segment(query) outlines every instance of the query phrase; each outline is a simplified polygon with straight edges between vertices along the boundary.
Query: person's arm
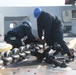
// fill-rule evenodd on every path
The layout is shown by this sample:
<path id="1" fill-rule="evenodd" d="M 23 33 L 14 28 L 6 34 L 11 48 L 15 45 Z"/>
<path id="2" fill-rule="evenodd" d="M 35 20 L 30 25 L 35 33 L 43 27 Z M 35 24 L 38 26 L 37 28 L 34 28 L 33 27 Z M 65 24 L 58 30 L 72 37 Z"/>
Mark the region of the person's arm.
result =
<path id="1" fill-rule="evenodd" d="M 27 25 L 25 28 L 25 35 L 29 38 L 27 39 L 35 40 L 36 39 L 34 35 L 32 34 L 31 27 L 30 29 Z"/>
<path id="2" fill-rule="evenodd" d="M 37 25 L 38 37 L 41 38 L 42 38 L 43 31 L 42 26 L 38 20 L 37 21 Z"/>
<path id="3" fill-rule="evenodd" d="M 32 33 L 31 29 L 28 27 L 26 27 L 26 34 L 28 38 L 29 39 L 33 42 L 36 42 L 37 41 L 43 44 L 44 44 L 44 41 L 39 38 L 34 36 Z"/>

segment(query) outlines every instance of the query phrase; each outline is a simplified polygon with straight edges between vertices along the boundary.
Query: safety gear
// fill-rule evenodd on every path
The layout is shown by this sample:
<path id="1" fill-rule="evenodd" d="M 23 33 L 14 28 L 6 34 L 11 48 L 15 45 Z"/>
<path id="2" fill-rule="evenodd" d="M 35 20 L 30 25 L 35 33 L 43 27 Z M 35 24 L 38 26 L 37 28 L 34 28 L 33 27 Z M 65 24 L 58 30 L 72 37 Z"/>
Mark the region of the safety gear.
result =
<path id="1" fill-rule="evenodd" d="M 31 22 L 27 20 L 26 20 L 22 22 L 22 24 L 26 24 L 30 26 L 31 28 Z"/>
<path id="2" fill-rule="evenodd" d="M 70 62 L 74 61 L 75 56 L 74 55 L 74 49 L 70 49 L 70 51 L 69 49 L 70 53 L 68 53 L 69 59 L 66 60 L 67 63 Z"/>
<path id="3" fill-rule="evenodd" d="M 69 51 L 70 51 L 71 56 L 74 55 L 74 49 L 70 49 Z"/>
<path id="4" fill-rule="evenodd" d="M 35 8 L 33 13 L 35 18 L 38 18 L 41 13 L 42 9 L 41 11 L 41 8 Z"/>

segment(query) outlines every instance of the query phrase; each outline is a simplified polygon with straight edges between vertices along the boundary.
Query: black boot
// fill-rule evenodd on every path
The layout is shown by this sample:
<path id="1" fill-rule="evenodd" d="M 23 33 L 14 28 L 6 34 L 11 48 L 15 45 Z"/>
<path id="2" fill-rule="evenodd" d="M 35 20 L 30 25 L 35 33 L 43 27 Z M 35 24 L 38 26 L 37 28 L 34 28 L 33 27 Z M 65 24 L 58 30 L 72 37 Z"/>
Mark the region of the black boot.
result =
<path id="1" fill-rule="evenodd" d="M 74 61 L 74 54 L 72 55 L 71 53 L 67 53 L 67 54 L 69 57 L 68 62 Z"/>

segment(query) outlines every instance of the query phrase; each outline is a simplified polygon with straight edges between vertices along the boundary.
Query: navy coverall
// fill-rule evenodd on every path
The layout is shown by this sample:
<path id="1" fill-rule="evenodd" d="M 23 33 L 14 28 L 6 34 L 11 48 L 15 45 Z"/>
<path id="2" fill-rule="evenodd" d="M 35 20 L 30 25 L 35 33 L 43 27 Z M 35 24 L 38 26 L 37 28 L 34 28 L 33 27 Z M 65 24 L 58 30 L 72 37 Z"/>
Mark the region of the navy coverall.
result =
<path id="1" fill-rule="evenodd" d="M 28 25 L 21 25 L 12 30 L 7 33 L 7 35 L 4 40 L 8 43 L 12 44 L 13 46 L 13 48 L 20 48 L 18 47 L 22 46 L 22 42 L 21 39 L 25 36 L 29 37 L 27 38 L 33 41 L 34 39 L 35 41 L 35 38 L 31 31 L 31 27 Z"/>
<path id="2" fill-rule="evenodd" d="M 68 56 L 72 56 L 71 55 L 69 51 L 69 49 L 63 39 L 63 26 L 60 20 L 59 18 L 58 20 L 58 17 L 43 11 L 42 11 L 38 18 L 37 17 L 37 22 L 38 34 L 39 38 L 42 38 L 43 31 L 44 29 L 44 37 L 46 41 L 47 45 L 52 46 L 53 46 L 56 41 L 59 45 L 60 43 L 60 45 L 65 52 L 65 54 L 66 52 Z"/>

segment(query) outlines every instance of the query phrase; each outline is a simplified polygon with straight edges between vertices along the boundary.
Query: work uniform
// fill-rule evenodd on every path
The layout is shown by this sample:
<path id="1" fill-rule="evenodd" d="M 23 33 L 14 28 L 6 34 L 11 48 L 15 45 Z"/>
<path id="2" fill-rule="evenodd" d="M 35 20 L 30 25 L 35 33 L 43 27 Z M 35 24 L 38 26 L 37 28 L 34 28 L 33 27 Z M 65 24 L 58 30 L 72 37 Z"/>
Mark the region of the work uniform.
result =
<path id="1" fill-rule="evenodd" d="M 65 52 L 65 54 L 66 52 L 68 56 L 72 56 L 71 55 L 69 51 L 69 49 L 63 39 L 63 25 L 60 20 L 60 18 L 59 20 L 57 16 L 53 16 L 53 15 L 46 12 L 42 11 L 38 18 L 37 17 L 37 22 L 38 34 L 39 38 L 42 38 L 43 31 L 44 29 L 44 34 L 45 32 L 44 37 L 44 38 L 46 41 L 47 45 L 52 46 L 53 46 L 56 41 L 59 45 L 60 43 L 60 45 Z"/>
<path id="2" fill-rule="evenodd" d="M 6 42 L 11 44 L 12 46 L 13 44 L 13 48 L 17 48 L 15 47 L 20 48 L 18 47 L 22 46 L 22 42 L 21 39 L 25 37 L 23 36 L 27 36 L 30 40 L 35 40 L 35 38 L 33 34 L 32 35 L 31 27 L 30 26 L 26 24 L 27 25 L 21 25 L 12 30 L 8 32 L 6 37 L 4 39 Z"/>

